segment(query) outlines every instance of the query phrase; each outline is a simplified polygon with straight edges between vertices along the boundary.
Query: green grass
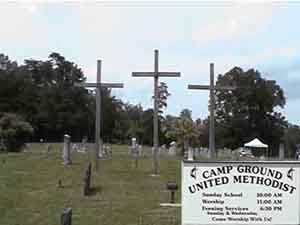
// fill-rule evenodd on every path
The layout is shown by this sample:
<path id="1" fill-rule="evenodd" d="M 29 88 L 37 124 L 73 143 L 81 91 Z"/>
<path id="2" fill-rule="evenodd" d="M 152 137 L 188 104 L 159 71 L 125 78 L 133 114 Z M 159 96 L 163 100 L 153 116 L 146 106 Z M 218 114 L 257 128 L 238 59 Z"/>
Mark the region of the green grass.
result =
<path id="1" fill-rule="evenodd" d="M 138 169 L 134 169 L 134 162 L 128 151 L 128 146 L 112 146 L 113 157 L 105 160 L 100 160 L 100 172 L 96 174 L 93 166 L 92 181 L 93 193 L 88 197 L 83 196 L 83 183 L 84 171 L 90 161 L 94 167 L 92 147 L 89 154 L 73 153 L 72 158 L 73 164 L 69 166 L 63 166 L 61 156 L 62 144 L 55 144 L 52 152 L 47 156 L 46 151 L 46 145 L 32 144 L 31 151 L 19 153 L 0 153 L 0 225 L 60 225 L 60 216 L 64 208 L 71 207 L 73 212 L 73 225 L 98 225 L 102 224 L 123 225 L 157 225 L 180 224 L 180 208 L 165 208 L 158 205 L 163 202 L 168 202 L 169 193 L 166 189 L 166 181 L 175 180 L 180 185 L 180 173 L 181 159 L 176 157 L 160 156 L 160 176 L 155 177 L 150 176 L 153 172 L 151 155 L 147 154 L 140 159 Z M 180 202 L 180 187 L 176 195 L 176 202 Z M 63 188 L 58 188 L 58 179 L 62 179 Z"/>

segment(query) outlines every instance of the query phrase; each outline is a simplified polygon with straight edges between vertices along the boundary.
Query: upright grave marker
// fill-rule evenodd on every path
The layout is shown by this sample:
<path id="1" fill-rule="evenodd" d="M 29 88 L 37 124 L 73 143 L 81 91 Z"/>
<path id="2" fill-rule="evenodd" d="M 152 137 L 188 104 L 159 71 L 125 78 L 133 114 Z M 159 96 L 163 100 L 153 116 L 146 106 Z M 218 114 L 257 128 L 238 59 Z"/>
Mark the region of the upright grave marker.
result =
<path id="1" fill-rule="evenodd" d="M 84 180 L 84 188 L 83 192 L 84 196 L 86 196 L 90 194 L 91 188 L 91 163 L 89 163 L 89 164 L 86 170 L 85 169 Z"/>
<path id="2" fill-rule="evenodd" d="M 72 225 L 72 208 L 67 208 L 65 209 L 64 209 L 62 214 L 61 215 L 61 225 Z"/>
<path id="3" fill-rule="evenodd" d="M 215 143 L 215 121 L 214 117 L 215 109 L 215 90 L 233 90 L 237 87 L 225 86 L 215 86 L 214 83 L 214 65 L 212 62 L 210 65 L 210 85 L 188 85 L 188 89 L 205 90 L 209 90 L 210 92 L 210 108 L 209 106 L 210 111 L 210 115 L 209 132 L 209 158 L 215 157 L 216 156 Z"/>
<path id="4" fill-rule="evenodd" d="M 203 162 L 191 161 L 183 161 L 182 166 L 182 225 L 235 224 L 268 224 L 273 225 L 296 224 L 300 224 L 300 216 L 299 212 L 300 208 L 300 162 L 296 161 L 287 161 L 283 162 L 275 161 L 253 161 L 249 162 L 233 161 Z"/>
<path id="5" fill-rule="evenodd" d="M 158 90 L 158 83 L 159 77 L 180 77 L 180 73 L 178 72 L 159 72 L 159 63 L 158 59 L 159 55 L 159 51 L 155 50 L 154 68 L 154 72 L 133 72 L 132 75 L 134 77 L 153 77 L 154 79 L 154 106 L 153 127 L 153 142 L 154 152 L 153 156 L 154 164 L 154 175 L 158 175 L 158 150 L 159 146 L 158 127 L 158 99 L 159 95 Z"/>
<path id="6" fill-rule="evenodd" d="M 99 166 L 99 164 L 98 166 L 99 154 L 99 149 L 102 152 L 101 130 L 101 88 L 123 88 L 123 84 L 121 83 L 102 83 L 101 80 L 101 60 L 97 60 L 97 82 L 95 83 L 86 83 L 81 86 L 95 88 L 96 92 L 96 115 L 95 128 L 96 126 L 95 135 L 95 143 L 96 141 L 95 148 L 95 167 L 97 171 Z M 82 85 L 77 85 L 80 86 Z"/>
<path id="7" fill-rule="evenodd" d="M 64 161 L 63 164 L 66 165 L 70 165 L 72 163 L 71 158 L 71 136 L 67 134 L 64 135 L 64 140 L 63 153 L 62 157 Z"/>

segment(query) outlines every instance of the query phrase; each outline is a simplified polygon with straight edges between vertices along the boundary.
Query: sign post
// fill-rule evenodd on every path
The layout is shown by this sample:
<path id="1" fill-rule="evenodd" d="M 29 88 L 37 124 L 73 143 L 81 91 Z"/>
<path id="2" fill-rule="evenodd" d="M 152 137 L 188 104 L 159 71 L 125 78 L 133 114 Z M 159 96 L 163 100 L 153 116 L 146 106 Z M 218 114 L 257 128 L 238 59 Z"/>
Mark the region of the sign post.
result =
<path id="1" fill-rule="evenodd" d="M 300 162 L 296 161 L 276 162 L 268 161 L 236 162 L 238 161 L 218 162 L 209 162 L 183 161 L 182 166 L 182 225 L 233 224 L 261 224 L 284 225 L 300 224 L 300 197 L 299 193 L 300 185 Z"/>

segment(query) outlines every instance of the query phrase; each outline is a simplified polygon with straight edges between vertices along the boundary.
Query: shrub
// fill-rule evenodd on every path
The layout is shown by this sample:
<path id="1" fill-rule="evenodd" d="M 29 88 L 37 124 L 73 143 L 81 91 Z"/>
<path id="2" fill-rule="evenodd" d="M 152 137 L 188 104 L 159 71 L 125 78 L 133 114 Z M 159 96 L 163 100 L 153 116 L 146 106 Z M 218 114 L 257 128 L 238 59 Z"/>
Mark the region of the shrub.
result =
<path id="1" fill-rule="evenodd" d="M 33 134 L 33 129 L 29 122 L 24 121 L 21 117 L 17 115 L 12 113 L 8 113 L 0 112 L 0 143 L 2 143 L 2 150 L 4 149 L 8 151 L 13 151 L 15 152 L 20 151 L 25 142 L 26 138 Z"/>

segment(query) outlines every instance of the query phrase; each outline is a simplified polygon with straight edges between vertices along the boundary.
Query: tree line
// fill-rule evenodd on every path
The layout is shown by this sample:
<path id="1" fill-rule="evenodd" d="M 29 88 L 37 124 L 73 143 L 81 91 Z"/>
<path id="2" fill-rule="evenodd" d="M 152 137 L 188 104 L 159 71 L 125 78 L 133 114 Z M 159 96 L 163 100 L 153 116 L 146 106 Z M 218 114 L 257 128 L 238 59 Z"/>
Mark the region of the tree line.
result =
<path id="1" fill-rule="evenodd" d="M 12 125 L 14 121 L 20 121 L 27 124 L 19 136 L 19 140 L 30 141 L 38 141 L 42 139 L 48 142 L 62 142 L 63 135 L 67 133 L 72 136 L 72 141 L 80 142 L 85 135 L 90 141 L 94 141 L 95 119 L 95 92 L 75 85 L 86 82 L 86 78 L 78 65 L 55 52 L 50 54 L 47 60 L 25 59 L 24 63 L 20 65 L 4 54 L 0 54 L 0 139 L 4 140 L 11 136 L 16 135 L 17 125 Z M 285 142 L 290 156 L 294 154 L 297 146 L 300 142 L 300 132 L 298 126 L 290 124 L 276 109 L 285 105 L 284 91 L 277 83 L 263 78 L 259 72 L 253 69 L 245 71 L 237 66 L 226 73 L 218 76 L 217 85 L 233 85 L 238 87 L 234 90 L 216 91 L 216 143 L 218 148 L 226 147 L 234 149 L 257 136 L 271 147 L 270 155 L 277 155 L 279 142 Z M 153 137 L 153 109 L 145 109 L 140 105 L 131 104 L 113 96 L 110 89 L 103 88 L 101 92 L 102 100 L 102 136 L 105 142 L 116 143 L 129 143 L 130 137 L 136 137 L 140 144 L 152 145 Z M 167 99 L 170 94 L 166 83 L 161 83 L 159 89 L 159 136 L 161 144 L 168 143 L 174 140 L 178 142 L 180 146 L 190 145 L 195 146 L 208 146 L 209 118 L 192 120 L 192 111 L 184 108 L 178 116 L 163 114 L 163 108 L 167 106 Z M 15 127 L 9 131 L 8 127 Z"/>

